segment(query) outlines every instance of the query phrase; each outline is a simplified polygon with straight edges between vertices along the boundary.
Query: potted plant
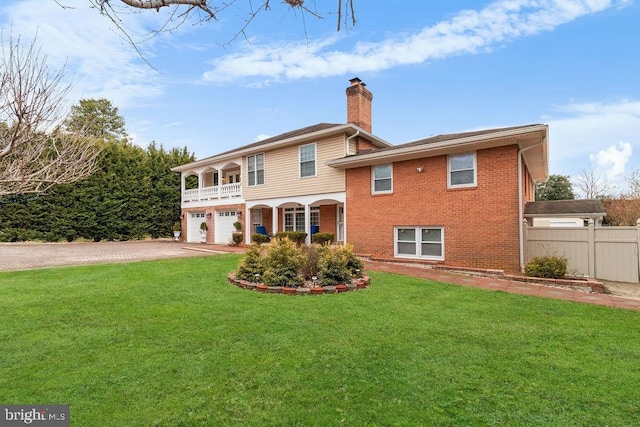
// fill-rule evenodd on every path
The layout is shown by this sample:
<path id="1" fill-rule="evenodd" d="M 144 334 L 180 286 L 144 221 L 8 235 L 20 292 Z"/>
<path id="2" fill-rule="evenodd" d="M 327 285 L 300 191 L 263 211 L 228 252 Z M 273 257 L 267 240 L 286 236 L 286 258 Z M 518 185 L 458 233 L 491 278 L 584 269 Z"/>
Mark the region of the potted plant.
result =
<path id="1" fill-rule="evenodd" d="M 201 243 L 206 243 L 206 239 L 207 235 L 208 227 L 205 221 L 200 224 L 200 231 L 201 239 Z"/>
<path id="2" fill-rule="evenodd" d="M 236 231 L 232 233 L 232 241 L 235 246 L 239 246 L 243 241 L 244 240 L 242 231 L 242 223 L 239 221 L 235 221 L 233 225 Z"/>
<path id="3" fill-rule="evenodd" d="M 178 221 L 176 221 L 173 226 L 173 231 L 174 241 L 178 241 L 180 240 L 181 232 L 181 223 Z"/>

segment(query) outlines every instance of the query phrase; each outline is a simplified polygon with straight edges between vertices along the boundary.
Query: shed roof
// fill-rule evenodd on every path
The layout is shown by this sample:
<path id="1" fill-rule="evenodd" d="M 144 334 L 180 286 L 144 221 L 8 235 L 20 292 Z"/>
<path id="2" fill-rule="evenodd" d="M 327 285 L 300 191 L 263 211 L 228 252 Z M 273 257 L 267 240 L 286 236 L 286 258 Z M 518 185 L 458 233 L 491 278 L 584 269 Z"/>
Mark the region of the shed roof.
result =
<path id="1" fill-rule="evenodd" d="M 602 202 L 598 199 L 581 199 L 579 200 L 563 200 L 526 202 L 524 210 L 524 217 L 567 217 L 596 218 L 606 215 Z"/>

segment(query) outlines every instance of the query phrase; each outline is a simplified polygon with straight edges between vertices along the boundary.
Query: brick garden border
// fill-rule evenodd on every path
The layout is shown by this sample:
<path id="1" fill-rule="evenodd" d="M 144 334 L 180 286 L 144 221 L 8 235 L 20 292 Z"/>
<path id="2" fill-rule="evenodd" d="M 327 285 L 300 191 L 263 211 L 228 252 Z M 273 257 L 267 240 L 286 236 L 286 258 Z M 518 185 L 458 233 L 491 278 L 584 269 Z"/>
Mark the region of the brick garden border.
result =
<path id="1" fill-rule="evenodd" d="M 288 295 L 316 295 L 340 293 L 348 292 L 368 288 L 370 283 L 370 277 L 365 275 L 361 278 L 355 279 L 352 283 L 346 284 L 341 284 L 334 286 L 329 286 L 309 288 L 305 287 L 291 287 L 269 286 L 265 284 L 252 282 L 236 278 L 235 272 L 232 272 L 227 276 L 230 283 L 244 289 L 251 290 L 263 293 L 281 294 Z"/>

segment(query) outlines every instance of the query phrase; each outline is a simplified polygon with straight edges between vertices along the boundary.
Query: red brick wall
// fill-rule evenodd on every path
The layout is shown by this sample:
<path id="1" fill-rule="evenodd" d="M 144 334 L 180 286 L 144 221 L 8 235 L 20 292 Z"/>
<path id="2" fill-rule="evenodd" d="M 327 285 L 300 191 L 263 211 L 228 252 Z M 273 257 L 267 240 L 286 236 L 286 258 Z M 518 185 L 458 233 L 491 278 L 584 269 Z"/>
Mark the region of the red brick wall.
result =
<path id="1" fill-rule="evenodd" d="M 519 258 L 517 166 L 517 146 L 508 146 L 477 151 L 477 187 L 462 189 L 447 189 L 447 157 L 443 156 L 393 163 L 393 195 L 371 195 L 371 167 L 365 167 L 347 170 L 346 176 L 347 190 L 346 217 L 348 242 L 354 244 L 357 253 L 365 253 L 391 258 L 394 254 L 394 226 L 444 226 L 445 265 L 478 268 L 496 268 L 511 272 L 519 271 Z M 416 171 L 419 166 L 424 168 L 423 174 Z"/>
<path id="2" fill-rule="evenodd" d="M 320 205 L 320 224 L 319 230 L 323 233 L 331 233 L 336 234 L 337 209 L 336 205 Z"/>
<path id="3" fill-rule="evenodd" d="M 273 213 L 271 208 L 262 208 L 262 224 L 270 235 L 275 235 L 274 231 L 272 229 L 272 219 Z"/>
<path id="4" fill-rule="evenodd" d="M 371 150 L 376 148 L 371 142 L 363 138 L 359 137 L 356 140 L 356 151 L 358 152 L 367 150 Z"/>

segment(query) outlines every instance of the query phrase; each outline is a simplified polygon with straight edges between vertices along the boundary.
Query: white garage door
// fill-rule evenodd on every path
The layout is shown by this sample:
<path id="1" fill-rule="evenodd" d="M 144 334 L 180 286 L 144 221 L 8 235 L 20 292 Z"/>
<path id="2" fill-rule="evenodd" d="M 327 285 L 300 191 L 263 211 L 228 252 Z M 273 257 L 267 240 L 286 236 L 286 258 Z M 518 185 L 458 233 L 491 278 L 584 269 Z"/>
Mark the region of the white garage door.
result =
<path id="1" fill-rule="evenodd" d="M 187 235 L 187 242 L 191 242 L 196 243 L 201 242 L 200 231 L 200 225 L 202 222 L 206 222 L 205 215 L 205 212 L 188 212 Z"/>
<path id="2" fill-rule="evenodd" d="M 226 244 L 230 242 L 232 238 L 232 234 L 235 230 L 233 223 L 237 221 L 236 211 L 216 211 L 215 232 L 214 239 L 215 243 Z"/>

